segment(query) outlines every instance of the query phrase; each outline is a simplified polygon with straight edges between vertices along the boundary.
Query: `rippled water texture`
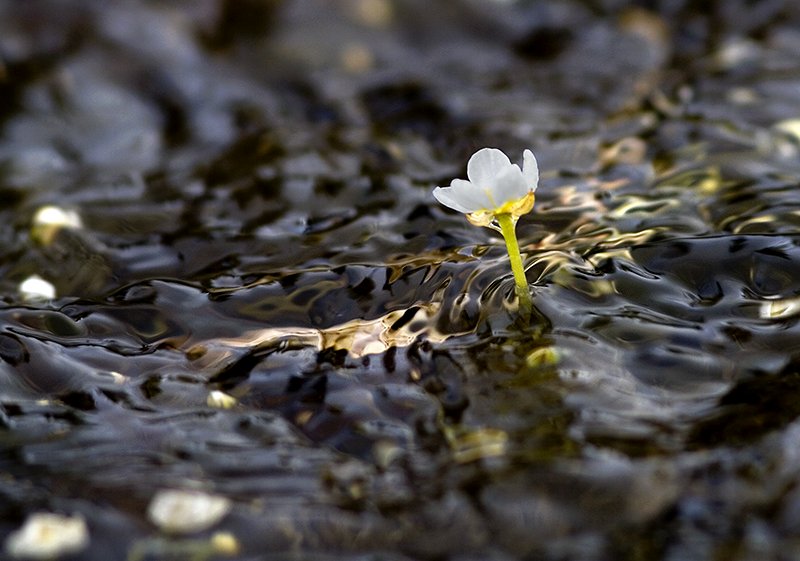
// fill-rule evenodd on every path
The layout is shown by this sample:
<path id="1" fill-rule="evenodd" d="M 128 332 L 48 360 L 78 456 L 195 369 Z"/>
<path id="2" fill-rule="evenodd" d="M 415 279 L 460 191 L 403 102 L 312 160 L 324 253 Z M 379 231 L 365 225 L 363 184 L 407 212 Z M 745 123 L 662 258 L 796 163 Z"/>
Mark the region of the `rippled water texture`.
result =
<path id="1" fill-rule="evenodd" d="M 793 560 L 800 552 L 800 12 L 792 0 L 652 1 L 220 0 L 110 3 L 0 0 L 0 539 L 7 545 L 34 513 L 50 512 L 84 519 L 90 540 L 62 559 L 179 559 L 456 561 Z M 526 147 L 535 150 L 543 173 L 535 210 L 517 226 L 536 309 L 530 325 L 518 320 L 503 241 L 435 203 L 430 190 L 464 174 L 467 157 L 482 146 L 496 146 L 518 160 Z M 157 492 L 190 488 L 227 499 L 209 528 L 173 535 L 146 512 Z M 60 228 L 33 227 L 35 214 L 49 204 L 75 213 L 80 221 Z M 55 299 L 28 300 L 18 287 L 33 274 L 55 285 Z"/>

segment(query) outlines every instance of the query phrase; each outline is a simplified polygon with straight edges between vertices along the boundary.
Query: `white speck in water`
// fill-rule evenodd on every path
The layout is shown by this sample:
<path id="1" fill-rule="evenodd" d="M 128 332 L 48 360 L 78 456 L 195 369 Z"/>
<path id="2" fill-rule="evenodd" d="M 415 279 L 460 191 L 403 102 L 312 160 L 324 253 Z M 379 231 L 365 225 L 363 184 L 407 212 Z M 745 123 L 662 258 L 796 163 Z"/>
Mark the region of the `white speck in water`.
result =
<path id="1" fill-rule="evenodd" d="M 51 513 L 35 513 L 29 516 L 22 527 L 8 536 L 5 543 L 5 550 L 14 559 L 54 559 L 61 555 L 78 552 L 86 547 L 89 542 L 89 532 L 84 519 L 80 516 L 67 516 Z"/>
<path id="2" fill-rule="evenodd" d="M 58 231 L 63 228 L 80 229 L 83 227 L 82 220 L 77 212 L 50 205 L 40 208 L 35 214 L 32 220 L 31 236 L 36 242 L 46 246 L 50 244 Z"/>
<path id="3" fill-rule="evenodd" d="M 33 225 L 38 226 L 46 225 L 78 228 L 82 228 L 82 222 L 80 217 L 75 211 L 69 210 L 65 210 L 59 207 L 53 206 L 44 206 L 38 210 L 34 216 Z"/>
<path id="4" fill-rule="evenodd" d="M 24 300 L 29 301 L 55 299 L 56 293 L 55 287 L 47 281 L 36 275 L 32 275 L 26 279 L 20 284 L 18 289 Z"/>
<path id="5" fill-rule="evenodd" d="M 171 533 L 187 533 L 198 532 L 212 527 L 224 518 L 232 508 L 232 502 L 225 497 L 198 491 L 176 490 L 161 490 L 153 497 L 147 511 L 149 520 L 164 531 Z"/>
<path id="6" fill-rule="evenodd" d="M 209 393 L 206 402 L 208 406 L 223 409 L 232 409 L 238 402 L 236 398 L 221 391 L 214 390 Z"/>
<path id="7" fill-rule="evenodd" d="M 773 300 L 765 302 L 760 306 L 759 313 L 760 318 L 765 319 L 785 318 L 797 315 L 800 311 L 800 298 L 788 298 L 790 299 Z"/>

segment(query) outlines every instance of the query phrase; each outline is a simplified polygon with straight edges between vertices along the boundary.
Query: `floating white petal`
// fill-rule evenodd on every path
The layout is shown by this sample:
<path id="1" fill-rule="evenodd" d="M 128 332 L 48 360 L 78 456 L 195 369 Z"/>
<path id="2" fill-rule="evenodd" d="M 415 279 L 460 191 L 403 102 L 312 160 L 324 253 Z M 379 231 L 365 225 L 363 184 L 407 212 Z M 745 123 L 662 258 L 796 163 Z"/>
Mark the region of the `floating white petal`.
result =
<path id="1" fill-rule="evenodd" d="M 238 402 L 236 398 L 219 390 L 212 390 L 209 394 L 206 402 L 209 407 L 224 409 L 230 409 L 237 405 Z"/>
<path id="2" fill-rule="evenodd" d="M 80 217 L 75 211 L 67 210 L 54 206 L 43 206 L 35 214 L 33 220 L 33 226 L 40 226 L 46 225 L 53 226 L 59 226 L 75 228 L 82 228 L 82 222 Z"/>
<path id="3" fill-rule="evenodd" d="M 89 534 L 87 526 L 83 518 L 79 516 L 66 516 L 50 513 L 35 513 L 28 518 L 20 529 L 10 534 L 5 543 L 5 550 L 14 559 L 38 559 L 45 560 L 54 559 L 62 555 L 78 552 L 86 547 L 89 542 Z"/>
<path id="4" fill-rule="evenodd" d="M 171 533 L 187 533 L 198 532 L 212 527 L 224 518 L 232 508 L 232 502 L 225 497 L 206 493 L 200 491 L 180 490 L 161 490 L 152 499 L 147 512 L 149 520 L 162 530 Z"/>
<path id="5" fill-rule="evenodd" d="M 83 227 L 82 221 L 79 215 L 75 211 L 67 210 L 54 206 L 44 206 L 37 211 L 33 218 L 31 228 L 31 236 L 34 241 L 46 246 L 50 244 L 53 240 L 58 231 L 64 228 L 79 229 Z"/>
<path id="6" fill-rule="evenodd" d="M 765 301 L 759 308 L 759 316 L 763 319 L 781 319 L 795 316 L 800 314 L 800 298 L 790 298 L 786 299 Z"/>
<path id="7" fill-rule="evenodd" d="M 32 275 L 19 284 L 19 291 L 23 298 L 28 301 L 43 300 L 53 299 L 56 295 L 55 286 L 36 275 Z"/>

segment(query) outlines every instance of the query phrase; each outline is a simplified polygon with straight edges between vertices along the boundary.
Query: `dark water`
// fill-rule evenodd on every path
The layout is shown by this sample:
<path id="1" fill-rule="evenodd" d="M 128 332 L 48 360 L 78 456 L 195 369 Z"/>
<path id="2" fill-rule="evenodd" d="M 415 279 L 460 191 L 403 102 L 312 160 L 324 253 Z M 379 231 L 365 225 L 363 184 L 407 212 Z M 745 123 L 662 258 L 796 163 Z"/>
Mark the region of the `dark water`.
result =
<path id="1" fill-rule="evenodd" d="M 107 3 L 5 0 L 0 8 L 0 538 L 5 540 L 35 512 L 81 515 L 88 525 L 90 543 L 62 559 L 223 559 L 204 545 L 216 531 L 235 535 L 241 560 L 425 561 L 794 559 L 800 556 L 800 124 L 800 9 L 790 0 L 688 2 L 546 1 L 254 0 Z M 537 313 L 530 325 L 519 325 L 511 298 L 513 283 L 501 239 L 435 204 L 431 189 L 463 175 L 467 158 L 482 146 L 499 146 L 517 160 L 526 146 L 536 151 L 543 173 L 535 210 L 517 225 Z M 197 488 L 231 499 L 232 512 L 211 528 L 186 536 L 167 536 L 145 514 L 158 490 Z M 32 228 L 34 214 L 46 204 L 77 212 L 83 226 L 44 233 Z M 18 285 L 34 273 L 56 286 L 55 300 L 25 301 Z M 215 391 L 236 398 L 231 408 L 214 406 Z"/>

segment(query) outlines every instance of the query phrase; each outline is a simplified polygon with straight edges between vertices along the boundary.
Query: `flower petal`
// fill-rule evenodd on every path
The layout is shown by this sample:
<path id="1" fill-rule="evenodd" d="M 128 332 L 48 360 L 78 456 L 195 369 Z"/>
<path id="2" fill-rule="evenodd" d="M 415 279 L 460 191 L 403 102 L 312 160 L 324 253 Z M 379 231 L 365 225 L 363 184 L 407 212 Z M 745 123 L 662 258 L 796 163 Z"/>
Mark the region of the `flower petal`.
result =
<path id="1" fill-rule="evenodd" d="M 529 190 L 535 191 L 538 186 L 539 177 L 538 164 L 536 159 L 531 150 L 527 149 L 523 152 L 523 161 L 522 174 Z"/>
<path id="2" fill-rule="evenodd" d="M 484 189 L 469 181 L 461 179 L 454 179 L 451 183 L 450 187 L 445 188 L 441 187 L 437 187 L 434 191 L 434 195 L 440 203 L 460 212 L 469 213 L 480 210 L 491 209 L 495 207 L 493 196 Z"/>
<path id="3" fill-rule="evenodd" d="M 507 156 L 500 150 L 492 148 L 483 148 L 474 154 L 467 163 L 467 175 L 470 181 L 483 190 L 492 189 L 495 178 L 505 169 L 512 164 Z"/>
<path id="4" fill-rule="evenodd" d="M 439 203 L 452 209 L 462 213 L 468 213 L 473 212 L 473 209 L 462 204 L 462 197 L 459 197 L 452 187 L 436 187 L 432 193 Z"/>
<path id="5" fill-rule="evenodd" d="M 473 212 L 477 210 L 490 209 L 494 207 L 493 194 L 490 190 L 472 182 L 460 179 L 456 179 L 451 182 L 451 186 L 456 188 L 460 201 Z"/>
<path id="6" fill-rule="evenodd" d="M 495 177 L 493 193 L 494 201 L 494 208 L 498 208 L 509 202 L 517 200 L 525 196 L 530 190 L 519 167 L 515 164 L 509 166 Z"/>

